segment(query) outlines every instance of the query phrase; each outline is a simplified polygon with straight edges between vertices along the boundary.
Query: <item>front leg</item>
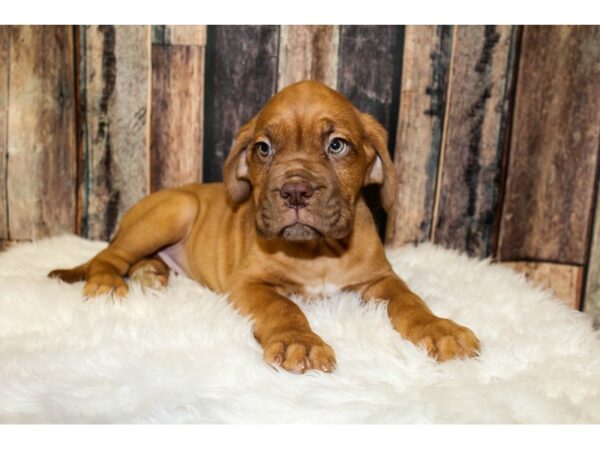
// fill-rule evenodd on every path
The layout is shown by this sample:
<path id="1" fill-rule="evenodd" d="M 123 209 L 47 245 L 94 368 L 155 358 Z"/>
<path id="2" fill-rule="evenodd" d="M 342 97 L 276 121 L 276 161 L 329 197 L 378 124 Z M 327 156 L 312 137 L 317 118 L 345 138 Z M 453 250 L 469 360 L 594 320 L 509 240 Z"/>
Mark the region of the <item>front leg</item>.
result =
<path id="1" fill-rule="evenodd" d="M 259 282 L 242 282 L 232 289 L 229 298 L 242 314 L 249 316 L 253 319 L 254 323 L 253 329 L 255 337 L 264 349 L 264 360 L 271 365 L 280 366 L 289 371 L 297 373 L 302 373 L 310 369 L 314 369 L 329 372 L 333 371 L 336 365 L 335 354 L 332 348 L 311 330 L 308 321 L 298 306 L 285 296 L 279 294 L 269 285 Z"/>
<path id="2" fill-rule="evenodd" d="M 417 295 L 410 291 L 404 282 L 394 274 L 389 274 L 366 286 L 363 292 L 363 298 L 367 299 L 374 298 L 388 300 L 388 314 L 395 329 L 405 338 L 417 345 L 424 347 L 430 355 L 440 361 L 444 361 L 455 358 L 473 357 L 478 354 L 480 346 L 479 341 L 472 331 L 449 320 L 440 318 L 434 315 L 424 302 Z"/>

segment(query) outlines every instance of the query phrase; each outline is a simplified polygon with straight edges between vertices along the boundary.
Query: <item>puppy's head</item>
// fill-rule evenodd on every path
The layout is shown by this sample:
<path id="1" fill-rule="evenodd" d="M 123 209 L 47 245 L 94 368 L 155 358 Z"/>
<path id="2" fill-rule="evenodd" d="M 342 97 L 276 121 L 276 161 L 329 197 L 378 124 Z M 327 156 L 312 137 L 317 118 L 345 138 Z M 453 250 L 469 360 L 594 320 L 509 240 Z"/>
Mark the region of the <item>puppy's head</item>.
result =
<path id="1" fill-rule="evenodd" d="M 396 193 L 396 173 L 387 148 L 387 133 L 374 117 L 359 111 L 341 94 L 317 82 L 305 81 L 291 85 L 274 96 L 253 119 L 241 128 L 224 165 L 224 181 L 231 200 L 237 203 L 245 201 L 251 197 L 256 206 L 256 222 L 259 233 L 265 238 L 280 238 L 297 241 L 317 239 L 324 237 L 340 239 L 348 235 L 352 227 L 356 202 L 362 187 L 368 184 L 380 184 L 382 204 L 386 210 L 392 206 Z"/>

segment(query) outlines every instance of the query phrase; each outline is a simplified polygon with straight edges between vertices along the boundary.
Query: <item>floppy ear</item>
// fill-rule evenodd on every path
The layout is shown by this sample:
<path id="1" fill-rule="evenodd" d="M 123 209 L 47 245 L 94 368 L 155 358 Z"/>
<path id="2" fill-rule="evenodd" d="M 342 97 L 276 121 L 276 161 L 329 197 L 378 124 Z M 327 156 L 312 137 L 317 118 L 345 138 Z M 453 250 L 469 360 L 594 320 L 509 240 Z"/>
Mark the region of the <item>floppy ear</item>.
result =
<path id="1" fill-rule="evenodd" d="M 361 113 L 361 120 L 364 128 L 366 145 L 370 147 L 375 153 L 375 157 L 367 171 L 365 178 L 364 184 L 380 184 L 381 188 L 380 193 L 382 205 L 388 213 L 393 206 L 397 195 L 397 176 L 396 169 L 392 160 L 391 160 L 387 146 L 387 133 L 384 128 L 372 115 L 365 113 Z"/>
<path id="2" fill-rule="evenodd" d="M 236 137 L 232 147 L 225 161 L 223 171 L 223 178 L 227 192 L 231 200 L 235 203 L 239 203 L 243 202 L 249 198 L 252 188 L 248 175 L 247 154 L 248 146 L 251 144 L 255 125 L 255 117 L 240 129 Z"/>

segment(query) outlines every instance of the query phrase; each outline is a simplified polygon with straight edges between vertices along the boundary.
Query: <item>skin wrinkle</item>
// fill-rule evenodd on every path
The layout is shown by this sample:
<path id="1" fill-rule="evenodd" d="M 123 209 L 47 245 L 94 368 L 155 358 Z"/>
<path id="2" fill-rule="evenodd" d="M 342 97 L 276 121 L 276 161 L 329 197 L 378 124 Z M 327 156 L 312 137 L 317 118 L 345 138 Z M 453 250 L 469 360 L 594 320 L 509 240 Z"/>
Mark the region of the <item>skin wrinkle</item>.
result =
<path id="1" fill-rule="evenodd" d="M 299 373 L 312 369 L 330 372 L 336 367 L 335 351 L 314 333 L 300 308 L 289 299 L 290 295 L 313 296 L 315 286 L 326 285 L 357 292 L 367 301 L 374 299 L 386 300 L 391 323 L 399 333 L 440 360 L 475 356 L 479 348 L 478 340 L 471 331 L 448 320 L 436 317 L 393 271 L 387 259 L 372 216 L 361 194 L 363 185 L 375 182 L 381 184 L 382 205 L 389 208 L 393 204 L 396 193 L 396 170 L 387 150 L 387 133 L 373 117 L 360 112 L 342 95 L 319 83 L 299 82 L 276 94 L 239 132 L 224 165 L 224 183 L 192 184 L 155 193 L 145 198 L 127 212 L 115 237 L 107 249 L 82 266 L 73 269 L 53 271 L 50 275 L 67 281 L 86 280 L 85 295 L 94 296 L 112 291 L 122 297 L 128 290 L 123 277 L 133 263 L 142 282 L 167 280 L 168 268 L 155 262 L 163 253 L 185 270 L 187 275 L 220 293 L 226 293 L 235 308 L 252 319 L 254 335 L 263 347 L 265 362 Z M 303 199 L 302 207 L 287 204 L 280 194 L 283 184 L 300 178 L 313 189 L 312 195 Z M 351 147 L 342 155 L 328 155 L 327 147 L 332 135 L 343 137 Z M 275 152 L 267 157 L 259 157 L 255 143 L 267 136 Z M 372 173 L 374 166 L 381 173 Z"/>

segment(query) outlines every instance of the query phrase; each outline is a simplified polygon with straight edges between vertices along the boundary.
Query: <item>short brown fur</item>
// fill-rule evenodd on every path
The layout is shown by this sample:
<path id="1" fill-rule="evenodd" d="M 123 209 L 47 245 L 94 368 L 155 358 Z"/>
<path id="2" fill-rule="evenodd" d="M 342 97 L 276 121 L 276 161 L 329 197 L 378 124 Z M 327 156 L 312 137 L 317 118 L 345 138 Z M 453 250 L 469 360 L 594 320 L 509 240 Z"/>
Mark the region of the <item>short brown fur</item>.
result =
<path id="1" fill-rule="evenodd" d="M 224 166 L 224 183 L 190 185 L 157 192 L 145 198 L 128 211 L 110 245 L 87 263 L 74 269 L 53 271 L 49 274 L 70 282 L 85 280 L 84 295 L 93 296 L 110 293 L 121 297 L 127 294 L 126 275 L 153 286 L 166 285 L 169 270 L 157 254 L 172 262 L 191 277 L 215 291 L 229 294 L 229 299 L 241 313 L 253 319 L 255 337 L 263 347 L 265 362 L 299 373 L 312 369 L 331 372 L 336 366 L 335 352 L 311 328 L 300 308 L 287 297 L 292 294 L 311 296 L 314 287 L 325 283 L 360 293 L 365 300 L 378 299 L 388 300 L 388 312 L 393 326 L 402 336 L 423 347 L 438 360 L 476 356 L 480 344 L 472 331 L 449 320 L 436 317 L 393 271 L 387 259 L 370 212 L 360 193 L 365 184 L 381 184 L 382 205 L 390 209 L 396 194 L 396 172 L 387 150 L 387 133 L 372 116 L 360 112 L 342 95 L 317 82 L 307 81 L 291 85 L 273 97 L 253 119 L 241 128 Z"/>

